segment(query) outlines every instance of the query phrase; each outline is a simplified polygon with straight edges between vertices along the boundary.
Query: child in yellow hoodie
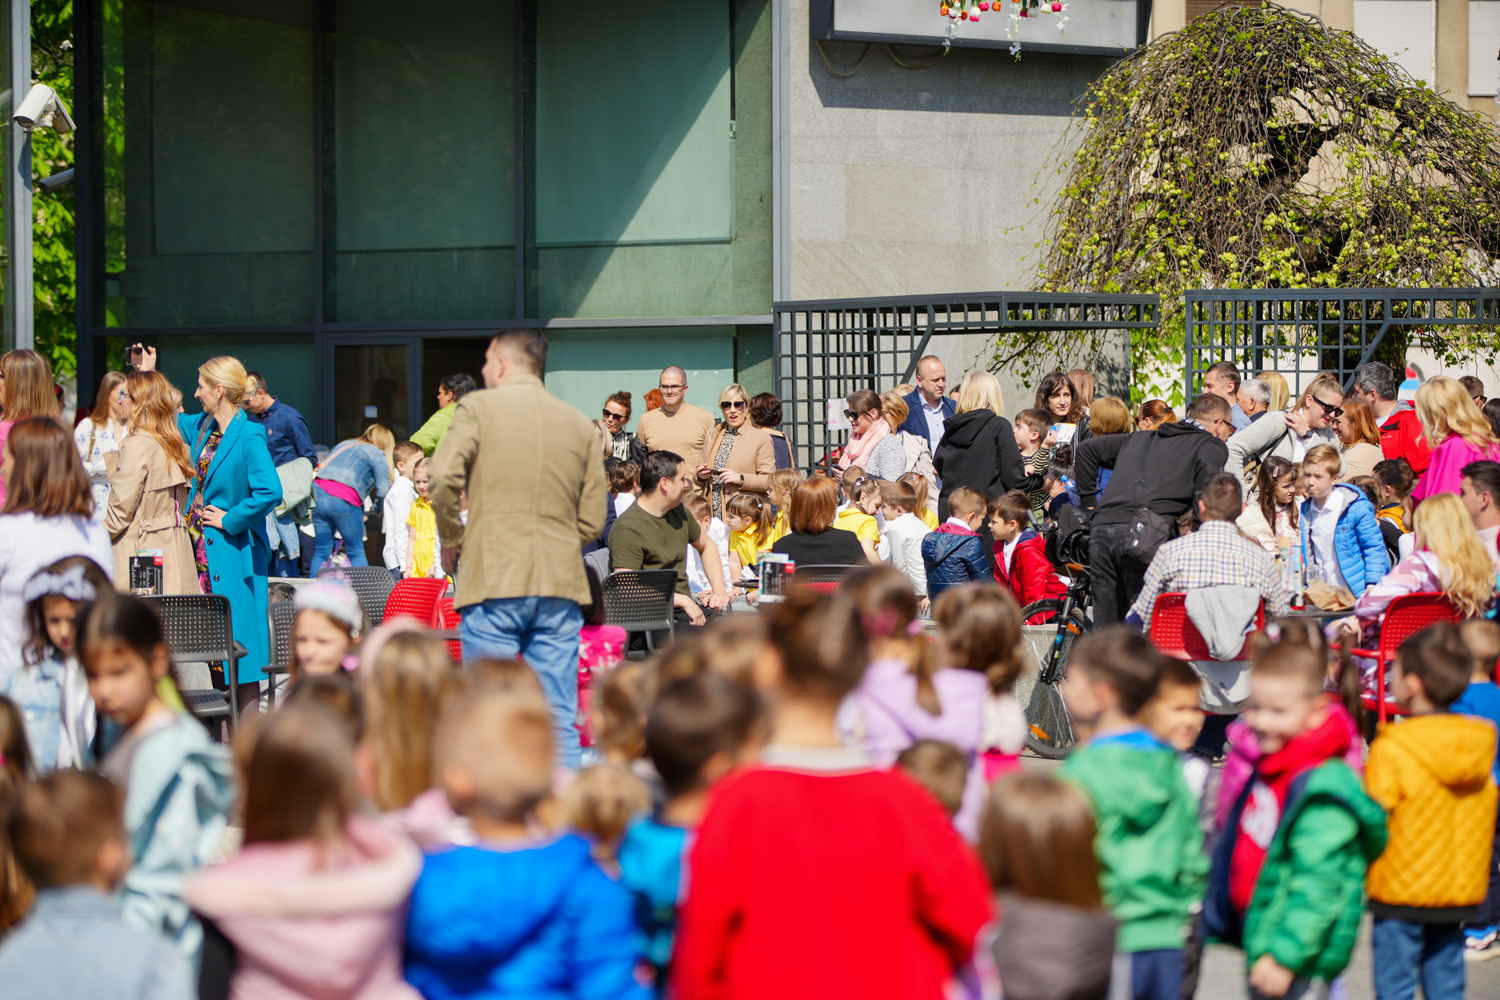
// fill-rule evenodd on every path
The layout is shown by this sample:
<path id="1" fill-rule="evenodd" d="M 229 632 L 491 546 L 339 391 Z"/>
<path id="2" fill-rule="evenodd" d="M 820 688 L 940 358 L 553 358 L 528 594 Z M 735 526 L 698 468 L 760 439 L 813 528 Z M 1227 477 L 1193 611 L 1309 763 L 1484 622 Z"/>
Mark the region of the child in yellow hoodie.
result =
<path id="1" fill-rule="evenodd" d="M 1409 719 L 1385 729 L 1371 745 L 1365 773 L 1368 794 L 1388 812 L 1387 848 L 1370 866 L 1366 882 L 1373 918 L 1373 966 L 1377 1000 L 1411 1000 L 1419 977 L 1427 1000 L 1462 1000 L 1464 994 L 1463 921 L 1472 917 L 1486 894 L 1498 792 L 1491 773 L 1496 753 L 1496 732 L 1490 722 L 1448 712 L 1467 686 L 1472 661 L 1457 626 L 1443 623 L 1413 635 L 1399 648 L 1393 687 L 1398 702 L 1412 713 Z"/>

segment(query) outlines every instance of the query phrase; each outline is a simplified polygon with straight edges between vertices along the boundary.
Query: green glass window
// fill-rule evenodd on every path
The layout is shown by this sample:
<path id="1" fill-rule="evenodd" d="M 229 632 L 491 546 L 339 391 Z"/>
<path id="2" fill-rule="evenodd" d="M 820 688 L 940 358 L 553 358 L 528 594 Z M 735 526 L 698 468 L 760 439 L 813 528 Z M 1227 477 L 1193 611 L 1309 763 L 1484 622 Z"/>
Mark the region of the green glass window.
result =
<path id="1" fill-rule="evenodd" d="M 311 334 L 259 334 L 253 337 L 219 334 L 174 334 L 154 338 L 153 343 L 158 351 L 158 368 L 183 395 L 183 407 L 188 414 L 201 412 L 201 406 L 193 396 L 197 386 L 197 369 L 213 356 L 226 355 L 238 357 L 248 370 L 257 371 L 264 377 L 272 395 L 301 412 L 316 436 L 317 395 L 314 339 Z M 95 371 L 124 371 L 124 350 L 139 339 L 133 336 L 108 336 L 103 339 L 103 368 Z"/>

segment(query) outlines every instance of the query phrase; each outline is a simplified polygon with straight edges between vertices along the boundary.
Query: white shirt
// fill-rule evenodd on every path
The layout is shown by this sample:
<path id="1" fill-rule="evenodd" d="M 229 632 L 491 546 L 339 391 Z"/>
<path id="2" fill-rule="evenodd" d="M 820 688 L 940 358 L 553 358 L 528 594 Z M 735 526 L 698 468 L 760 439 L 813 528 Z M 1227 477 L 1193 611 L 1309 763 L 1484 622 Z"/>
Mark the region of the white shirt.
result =
<path id="1" fill-rule="evenodd" d="M 416 498 L 416 492 L 412 481 L 405 476 L 398 474 L 384 498 L 382 509 L 385 543 L 383 549 L 383 559 L 386 567 L 401 574 L 405 574 L 409 543 L 409 528 L 406 522 Z"/>
<path id="2" fill-rule="evenodd" d="M 119 445 L 113 425 L 108 420 L 103 427 L 96 428 L 91 420 L 85 419 L 74 430 L 74 442 L 90 480 L 91 490 L 95 504 L 95 517 L 101 516 L 108 504 L 110 486 L 104 458 L 105 454 L 118 452 Z"/>
<path id="3" fill-rule="evenodd" d="M 1339 569 L 1334 543 L 1335 532 L 1339 516 L 1351 500 L 1349 491 L 1337 485 L 1321 507 L 1315 499 L 1311 507 L 1311 516 L 1309 520 L 1309 537 L 1313 552 L 1311 557 L 1319 564 L 1327 583 L 1348 589 Z"/>
<path id="4" fill-rule="evenodd" d="M 614 505 L 616 518 L 623 514 L 636 500 L 636 496 L 628 492 L 622 492 L 614 495 Z"/>
<path id="5" fill-rule="evenodd" d="M 75 515 L 39 517 L 29 512 L 0 515 L 0 689 L 4 689 L 11 673 L 21 666 L 25 635 L 23 595 L 26 585 L 37 571 L 68 556 L 81 555 L 93 558 L 110 578 L 114 578 L 115 563 L 109 535 L 99 521 Z"/>
<path id="6" fill-rule="evenodd" d="M 900 517 L 886 521 L 882 540 L 888 543 L 890 564 L 910 579 L 918 598 L 927 596 L 925 568 L 921 552 L 921 544 L 928 531 L 927 525 L 915 513 L 904 513 Z"/>
<path id="7" fill-rule="evenodd" d="M 918 402 L 928 429 L 928 440 L 930 451 L 935 455 L 938 445 L 944 434 L 945 419 L 941 398 L 935 407 L 929 405 L 924 395 L 918 390 Z"/>
<path id="8" fill-rule="evenodd" d="M 1500 546 L 1497 546 L 1497 540 L 1500 540 L 1500 526 L 1478 529 L 1478 534 L 1490 557 L 1492 564 L 1496 569 L 1500 571 Z"/>
<path id="9" fill-rule="evenodd" d="M 729 529 L 719 518 L 712 518 L 707 533 L 719 553 L 724 581 L 726 589 L 736 584 L 731 572 L 729 550 Z M 687 549 L 688 559 L 687 575 L 691 592 L 695 594 L 712 589 L 704 568 L 702 560 L 696 548 L 690 544 Z"/>

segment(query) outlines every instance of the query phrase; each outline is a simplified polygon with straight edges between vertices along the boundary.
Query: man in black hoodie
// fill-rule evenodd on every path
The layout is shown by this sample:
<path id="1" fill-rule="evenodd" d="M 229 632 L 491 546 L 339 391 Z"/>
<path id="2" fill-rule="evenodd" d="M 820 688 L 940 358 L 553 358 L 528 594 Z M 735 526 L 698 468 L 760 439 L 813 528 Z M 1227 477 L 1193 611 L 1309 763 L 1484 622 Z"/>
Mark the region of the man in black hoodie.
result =
<path id="1" fill-rule="evenodd" d="M 1228 455 L 1225 442 L 1234 432 L 1228 403 L 1221 397 L 1205 394 L 1193 399 L 1182 422 L 1161 425 L 1156 431 L 1094 437 L 1080 444 L 1075 455 L 1075 475 L 1083 507 L 1094 508 L 1090 533 L 1090 566 L 1093 600 L 1093 620 L 1097 627 L 1118 623 L 1140 593 L 1149 559 L 1142 561 L 1126 553 L 1136 510 L 1144 507 L 1174 523 L 1184 512 L 1196 511 L 1195 500 L 1207 479 L 1224 468 Z M 1097 472 L 1100 467 L 1114 469 L 1104 498 L 1096 503 Z"/>

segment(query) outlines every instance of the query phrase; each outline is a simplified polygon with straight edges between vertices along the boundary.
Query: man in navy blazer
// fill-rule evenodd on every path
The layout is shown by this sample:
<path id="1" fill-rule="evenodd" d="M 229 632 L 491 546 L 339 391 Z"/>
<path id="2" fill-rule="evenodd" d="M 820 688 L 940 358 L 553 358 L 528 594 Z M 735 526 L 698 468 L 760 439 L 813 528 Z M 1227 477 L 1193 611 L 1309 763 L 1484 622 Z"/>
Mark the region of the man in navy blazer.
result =
<path id="1" fill-rule="evenodd" d="M 943 422 L 955 413 L 957 403 L 946 395 L 946 372 L 943 362 L 935 356 L 927 355 L 919 360 L 915 370 L 916 389 L 903 398 L 908 407 L 908 416 L 899 429 L 919 436 L 927 440 L 930 451 L 934 454 L 944 433 Z"/>

